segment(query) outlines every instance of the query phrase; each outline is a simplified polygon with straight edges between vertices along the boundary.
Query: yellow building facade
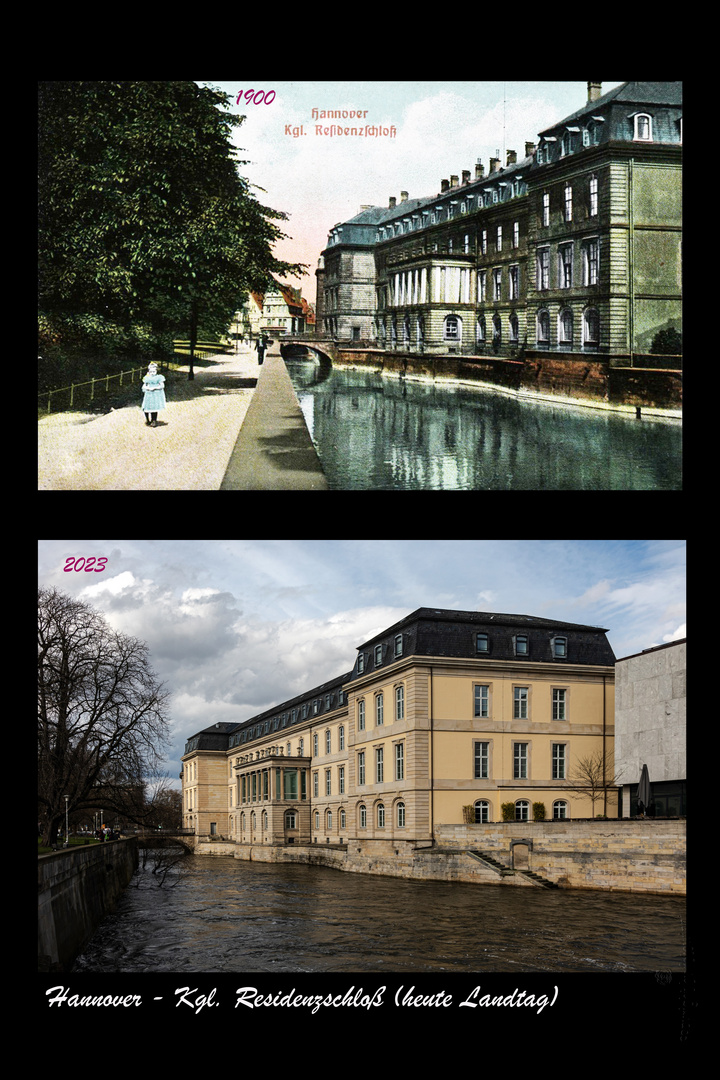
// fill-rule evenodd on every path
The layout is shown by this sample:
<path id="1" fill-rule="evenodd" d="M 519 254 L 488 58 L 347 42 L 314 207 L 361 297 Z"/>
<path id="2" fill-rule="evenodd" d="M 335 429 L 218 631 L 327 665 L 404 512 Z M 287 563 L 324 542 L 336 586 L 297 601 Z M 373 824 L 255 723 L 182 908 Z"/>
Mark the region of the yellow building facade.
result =
<path id="1" fill-rule="evenodd" d="M 491 823 L 505 820 L 562 819 L 618 815 L 613 765 L 614 657 L 603 629 L 522 616 L 421 608 L 359 647 L 352 671 L 244 722 L 213 725 L 187 741 L 182 773 L 184 824 L 199 836 L 220 835 L 240 845 L 347 845 L 357 852 L 390 854 L 433 844 L 437 826 L 466 822 Z"/>

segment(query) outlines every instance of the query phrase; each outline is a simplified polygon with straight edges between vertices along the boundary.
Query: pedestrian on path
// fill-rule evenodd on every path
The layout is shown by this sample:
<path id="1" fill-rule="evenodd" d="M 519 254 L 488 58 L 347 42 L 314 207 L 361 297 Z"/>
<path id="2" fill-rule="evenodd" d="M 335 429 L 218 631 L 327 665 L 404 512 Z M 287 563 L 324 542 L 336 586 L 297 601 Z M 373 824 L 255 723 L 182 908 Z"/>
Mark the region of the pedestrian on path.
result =
<path id="1" fill-rule="evenodd" d="M 263 334 L 258 339 L 255 347 L 258 353 L 258 364 L 263 365 L 265 351 L 268 346 L 272 344 L 272 341 L 270 340 Z"/>
<path id="2" fill-rule="evenodd" d="M 164 390 L 165 377 L 159 374 L 155 363 L 150 363 L 146 374 L 143 380 L 142 388 L 144 393 L 142 407 L 145 414 L 145 421 L 148 426 L 157 427 L 157 412 L 166 409 L 166 402 Z"/>

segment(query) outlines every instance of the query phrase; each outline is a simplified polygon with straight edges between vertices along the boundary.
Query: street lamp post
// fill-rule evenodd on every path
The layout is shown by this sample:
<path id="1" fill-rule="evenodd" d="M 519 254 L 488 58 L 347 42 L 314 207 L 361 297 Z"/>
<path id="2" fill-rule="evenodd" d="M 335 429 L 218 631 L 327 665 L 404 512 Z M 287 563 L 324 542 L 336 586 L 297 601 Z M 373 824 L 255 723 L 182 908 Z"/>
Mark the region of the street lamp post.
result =
<path id="1" fill-rule="evenodd" d="M 69 847 L 69 841 L 68 818 L 68 795 L 64 795 L 65 803 L 66 830 L 65 843 L 65 847 Z"/>

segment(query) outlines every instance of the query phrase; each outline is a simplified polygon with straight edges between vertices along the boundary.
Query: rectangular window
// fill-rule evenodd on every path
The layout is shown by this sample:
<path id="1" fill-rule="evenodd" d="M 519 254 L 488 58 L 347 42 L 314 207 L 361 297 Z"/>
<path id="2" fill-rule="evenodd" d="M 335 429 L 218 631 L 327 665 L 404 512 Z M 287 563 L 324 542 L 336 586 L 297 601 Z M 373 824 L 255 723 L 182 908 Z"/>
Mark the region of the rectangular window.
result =
<path id="1" fill-rule="evenodd" d="M 339 766 L 338 772 L 339 790 L 339 794 L 345 794 L 345 766 Z"/>
<path id="2" fill-rule="evenodd" d="M 329 796 L 331 793 L 331 769 L 327 769 L 325 772 L 325 778 L 326 782 L 325 787 L 325 794 Z"/>
<path id="3" fill-rule="evenodd" d="M 402 655 L 402 635 L 397 635 L 394 639 L 394 656 L 398 657 Z"/>
<path id="4" fill-rule="evenodd" d="M 358 785 L 365 785 L 365 752 L 361 751 L 358 755 Z"/>
<path id="5" fill-rule="evenodd" d="M 589 210 L 590 216 L 597 216 L 598 212 L 598 181 L 596 176 L 592 176 L 590 179 L 590 186 L 589 191 L 590 199 Z"/>
<path id="6" fill-rule="evenodd" d="M 516 655 L 528 655 L 529 647 L 528 637 L 524 635 L 516 635 Z"/>
<path id="7" fill-rule="evenodd" d="M 549 226 L 550 220 L 550 198 L 549 193 L 543 193 L 542 200 L 542 226 Z"/>
<path id="8" fill-rule="evenodd" d="M 558 257 L 558 287 L 567 289 L 572 287 L 572 278 L 573 248 L 572 244 L 563 244 L 559 246 Z"/>
<path id="9" fill-rule="evenodd" d="M 527 687 L 514 687 L 514 700 L 513 719 L 528 719 L 528 696 L 529 692 Z"/>
<path id="10" fill-rule="evenodd" d="M 397 743 L 395 746 L 395 780 L 404 780 L 404 743 Z"/>
<path id="11" fill-rule="evenodd" d="M 502 251 L 502 227 L 500 224 L 497 228 L 497 242 L 496 246 L 498 252 Z"/>
<path id="12" fill-rule="evenodd" d="M 567 639 L 563 637 L 558 637 L 553 640 L 553 648 L 554 656 L 563 658 L 567 656 Z"/>
<path id="13" fill-rule="evenodd" d="M 358 701 L 358 730 L 362 731 L 365 730 L 365 700 Z"/>
<path id="14" fill-rule="evenodd" d="M 519 248 L 519 222 L 515 221 L 513 225 L 513 248 Z"/>
<path id="15" fill-rule="evenodd" d="M 513 776 L 514 779 L 527 779 L 527 753 L 528 743 L 514 743 Z"/>
<path id="16" fill-rule="evenodd" d="M 599 278 L 599 240 L 595 238 L 585 242 L 583 246 L 583 285 L 594 285 L 598 284 Z"/>
<path id="17" fill-rule="evenodd" d="M 313 776 L 313 795 L 316 799 L 319 794 L 319 782 L 318 773 L 314 771 Z"/>
<path id="18" fill-rule="evenodd" d="M 377 695 L 375 700 L 376 706 L 376 726 L 382 726 L 384 722 L 384 696 L 382 693 Z"/>
<path id="19" fill-rule="evenodd" d="M 553 779 L 566 779 L 565 765 L 566 759 L 566 748 L 564 744 L 553 744 L 552 749 L 552 773 Z"/>
<path id="20" fill-rule="evenodd" d="M 502 268 L 493 269 L 493 300 L 497 301 L 501 299 L 501 288 Z"/>
<path id="21" fill-rule="evenodd" d="M 537 286 L 538 290 L 545 290 L 549 289 L 550 262 L 550 253 L 549 248 L 543 248 L 538 250 L 537 255 Z"/>
<path id="22" fill-rule="evenodd" d="M 331 753 L 331 733 L 329 729 L 326 733 L 326 753 Z"/>
<path id="23" fill-rule="evenodd" d="M 341 725 L 338 730 L 339 744 L 339 750 L 341 751 L 345 749 L 345 738 L 344 725 Z"/>
<path id="24" fill-rule="evenodd" d="M 553 693 L 552 705 L 553 719 L 563 721 L 567 719 L 566 711 L 567 693 L 566 689 L 560 689 L 554 688 Z"/>
<path id="25" fill-rule="evenodd" d="M 375 666 L 379 666 L 382 661 L 382 646 L 376 646 L 374 650 L 374 662 Z"/>
<path id="26" fill-rule="evenodd" d="M 572 187 L 570 184 L 566 184 L 564 191 L 564 217 L 566 222 L 572 222 Z"/>
<path id="27" fill-rule="evenodd" d="M 395 691 L 396 713 L 396 720 L 400 720 L 404 719 L 404 686 L 398 686 Z"/>
<path id="28" fill-rule="evenodd" d="M 489 742 L 474 742 L 474 778 L 489 778 Z"/>
<path id="29" fill-rule="evenodd" d="M 381 783 L 384 779 L 384 752 L 382 747 L 375 749 L 376 782 L 377 783 Z"/>
<path id="30" fill-rule="evenodd" d="M 476 646 L 477 652 L 483 653 L 487 653 L 489 648 L 489 638 L 487 633 L 478 633 L 476 636 Z"/>
<path id="31" fill-rule="evenodd" d="M 519 299 L 519 267 L 517 265 L 509 267 L 509 285 L 510 299 L 515 300 Z"/>
<path id="32" fill-rule="evenodd" d="M 474 688 L 474 717 L 489 717 L 489 685 L 476 685 Z"/>

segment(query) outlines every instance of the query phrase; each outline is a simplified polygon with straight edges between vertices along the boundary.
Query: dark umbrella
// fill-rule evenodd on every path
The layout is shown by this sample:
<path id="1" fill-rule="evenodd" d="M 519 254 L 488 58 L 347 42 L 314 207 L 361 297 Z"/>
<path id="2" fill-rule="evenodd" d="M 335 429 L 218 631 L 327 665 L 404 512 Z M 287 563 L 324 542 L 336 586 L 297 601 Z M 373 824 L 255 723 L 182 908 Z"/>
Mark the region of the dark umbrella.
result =
<path id="1" fill-rule="evenodd" d="M 638 787 L 638 811 L 641 815 L 647 808 L 650 801 L 650 785 L 648 767 L 643 763 L 640 780 Z"/>

